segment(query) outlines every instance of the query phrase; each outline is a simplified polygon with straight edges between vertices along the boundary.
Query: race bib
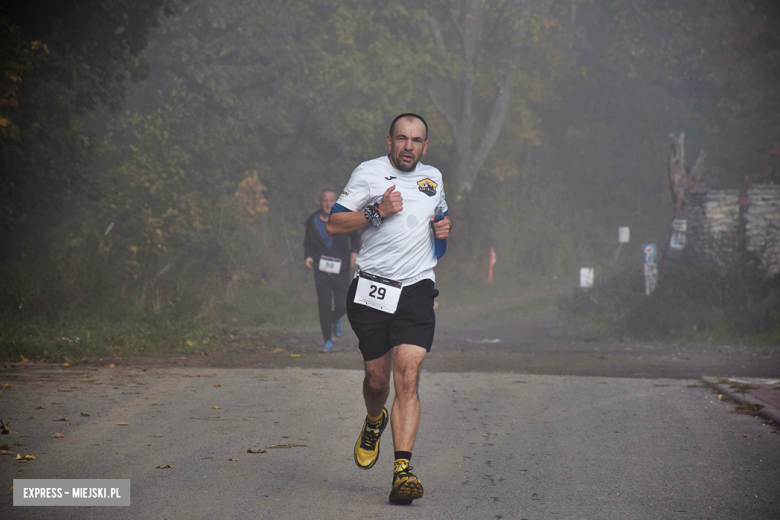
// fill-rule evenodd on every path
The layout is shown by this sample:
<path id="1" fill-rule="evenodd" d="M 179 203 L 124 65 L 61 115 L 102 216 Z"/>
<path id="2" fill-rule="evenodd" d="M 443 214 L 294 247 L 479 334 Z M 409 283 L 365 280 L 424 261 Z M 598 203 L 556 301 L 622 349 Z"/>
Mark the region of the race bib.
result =
<path id="1" fill-rule="evenodd" d="M 334 274 L 339 274 L 341 267 L 341 259 L 330 257 L 325 256 L 321 256 L 319 264 L 319 270 L 327 273 Z"/>
<path id="2" fill-rule="evenodd" d="M 402 283 L 400 282 L 360 272 L 354 302 L 360 304 L 368 306 L 390 314 L 395 313 L 401 293 Z"/>

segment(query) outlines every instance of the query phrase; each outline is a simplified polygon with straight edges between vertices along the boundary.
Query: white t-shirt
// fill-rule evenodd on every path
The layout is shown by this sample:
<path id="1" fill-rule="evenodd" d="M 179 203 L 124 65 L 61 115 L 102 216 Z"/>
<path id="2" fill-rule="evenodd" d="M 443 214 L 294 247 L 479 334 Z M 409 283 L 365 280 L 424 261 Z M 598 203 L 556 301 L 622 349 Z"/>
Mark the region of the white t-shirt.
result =
<path id="1" fill-rule="evenodd" d="M 353 172 L 337 203 L 351 211 L 363 211 L 367 205 L 380 202 L 383 194 L 391 186 L 396 185 L 395 191 L 400 192 L 403 199 L 403 211 L 385 218 L 379 227 L 369 226 L 363 229 L 361 248 L 356 261 L 359 271 L 403 282 L 405 286 L 427 278 L 435 281 L 433 268 L 437 263 L 434 246 L 435 238 L 431 224 L 431 219 L 439 207 L 444 214 L 448 209 L 445 199 L 441 172 L 437 168 L 418 163 L 414 172 L 401 172 L 393 167 L 387 156 L 361 163 Z"/>

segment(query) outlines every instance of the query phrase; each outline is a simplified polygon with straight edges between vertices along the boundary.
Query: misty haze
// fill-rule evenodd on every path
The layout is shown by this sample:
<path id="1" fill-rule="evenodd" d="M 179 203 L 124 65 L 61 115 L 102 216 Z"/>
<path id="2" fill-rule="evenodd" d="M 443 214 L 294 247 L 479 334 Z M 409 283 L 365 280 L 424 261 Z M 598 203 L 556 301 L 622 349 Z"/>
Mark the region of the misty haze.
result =
<path id="1" fill-rule="evenodd" d="M 414 514 L 422 518 L 779 518 L 780 464 L 780 3 L 773 0 L 428 0 L 417 1 L 316 0 L 13 0 L 0 7 L 0 417 L 0 454 L 36 454 L 35 460 L 0 457 L 6 491 L 0 501 L 17 518 L 70 517 L 393 518 Z M 389 123 L 408 111 L 425 117 L 428 145 L 420 163 L 440 169 L 442 182 L 420 181 L 422 195 L 445 193 L 452 229 L 436 268 L 436 329 L 420 385 L 422 417 L 415 463 L 427 493 L 410 508 L 386 509 L 387 476 L 357 472 L 350 452 L 363 417 L 361 385 L 364 362 L 347 315 L 332 332 L 319 314 L 315 270 L 355 274 L 360 233 L 350 237 L 344 262 L 326 265 L 310 254 L 305 228 L 321 210 L 324 223 L 359 164 L 388 154 Z M 131 479 L 133 498 L 129 508 L 12 507 L 12 479 Z M 215 481 L 213 498 L 197 495 L 205 474 Z M 384 434 L 384 465 L 392 463 L 391 435 Z"/>

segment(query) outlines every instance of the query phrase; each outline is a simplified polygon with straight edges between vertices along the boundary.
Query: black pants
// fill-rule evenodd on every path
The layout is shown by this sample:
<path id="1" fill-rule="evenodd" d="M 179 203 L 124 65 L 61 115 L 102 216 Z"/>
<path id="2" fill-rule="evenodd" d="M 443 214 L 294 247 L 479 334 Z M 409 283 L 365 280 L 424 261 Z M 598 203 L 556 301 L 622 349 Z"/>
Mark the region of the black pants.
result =
<path id="1" fill-rule="evenodd" d="M 346 297 L 350 282 L 349 272 L 349 268 L 342 264 L 342 272 L 338 274 L 330 274 L 317 270 L 315 265 L 314 277 L 318 302 L 319 318 L 323 339 L 327 341 L 332 339 L 332 331 L 333 323 L 343 317 L 346 313 Z"/>

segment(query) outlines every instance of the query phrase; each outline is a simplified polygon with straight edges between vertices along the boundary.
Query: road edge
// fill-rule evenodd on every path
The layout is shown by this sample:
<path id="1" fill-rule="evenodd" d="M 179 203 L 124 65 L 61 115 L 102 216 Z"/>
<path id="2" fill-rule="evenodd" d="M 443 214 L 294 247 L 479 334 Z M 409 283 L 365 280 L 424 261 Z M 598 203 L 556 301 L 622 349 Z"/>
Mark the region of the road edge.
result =
<path id="1" fill-rule="evenodd" d="M 758 414 L 765 418 L 773 421 L 776 425 L 780 426 L 780 410 L 748 393 L 740 392 L 733 389 L 724 383 L 719 383 L 719 379 L 711 376 L 702 376 L 701 380 L 710 386 L 716 389 L 721 393 L 740 404 L 755 404 L 763 406 Z"/>

